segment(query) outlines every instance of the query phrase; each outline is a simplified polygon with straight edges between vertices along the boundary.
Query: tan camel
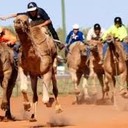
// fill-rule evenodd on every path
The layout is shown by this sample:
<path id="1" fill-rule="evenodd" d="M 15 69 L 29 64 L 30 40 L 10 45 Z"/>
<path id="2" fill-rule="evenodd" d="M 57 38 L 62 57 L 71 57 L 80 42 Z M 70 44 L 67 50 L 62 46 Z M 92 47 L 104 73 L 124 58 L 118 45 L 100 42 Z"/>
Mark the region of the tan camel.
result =
<path id="1" fill-rule="evenodd" d="M 118 87 L 118 92 L 121 96 L 125 97 L 127 96 L 127 92 L 126 79 L 128 82 L 127 67 L 127 66 L 125 58 L 125 53 L 122 46 L 120 41 L 113 39 L 114 38 L 110 35 L 108 35 L 108 40 L 109 40 L 107 53 L 106 54 L 104 58 L 104 62 L 103 66 L 104 64 L 105 78 L 105 84 L 104 88 L 105 92 L 109 92 L 109 90 L 112 91 L 112 100 L 114 100 L 113 94 L 115 94 L 115 87 L 117 81 Z M 120 78 L 121 79 L 117 78 L 117 79 L 114 77 L 119 76 Z"/>
<path id="2" fill-rule="evenodd" d="M 87 59 L 87 56 L 82 54 L 84 53 L 82 52 L 87 53 L 85 52 L 86 48 L 86 44 L 85 46 L 82 42 L 78 41 L 76 42 L 75 42 L 69 47 L 69 51 L 67 55 L 67 64 L 69 71 L 71 75 L 72 80 L 74 87 L 74 91 L 76 95 L 77 97 L 80 94 L 80 89 L 79 87 L 80 81 L 82 77 L 83 74 L 83 82 L 82 86 L 84 94 L 85 100 L 88 96 L 89 98 L 87 87 L 88 87 L 87 80 L 89 72 L 89 68 L 88 68 L 86 63 Z M 76 96 L 76 98 L 75 103 L 79 103 L 78 99 L 77 98 Z"/>
<path id="3" fill-rule="evenodd" d="M 21 51 L 22 51 L 20 63 L 19 72 L 21 80 L 21 89 L 24 99 L 24 101 L 26 109 L 29 109 L 30 105 L 27 94 L 27 87 L 28 89 L 27 82 L 27 75 L 29 75 L 31 80 L 31 85 L 33 92 L 34 114 L 33 112 L 32 117 L 31 115 L 32 120 L 36 120 L 36 104 L 38 100 L 37 91 L 37 82 L 39 75 L 42 80 L 43 94 L 42 92 L 43 96 L 42 100 L 44 104 L 45 103 L 47 107 L 50 107 L 53 102 L 53 98 L 50 98 L 48 93 L 48 89 L 52 79 L 53 88 L 53 92 L 55 97 L 56 105 L 55 103 L 56 111 L 60 112 L 61 111 L 62 111 L 61 107 L 58 101 L 58 91 L 56 79 L 56 68 L 57 66 L 56 61 L 57 51 L 54 41 L 53 43 L 53 38 L 49 36 L 48 32 L 47 32 L 46 28 L 41 28 L 39 25 L 33 26 L 32 27 L 29 25 L 28 18 L 26 15 L 20 15 L 18 16 L 17 16 L 14 23 L 15 29 L 17 33 L 21 43 Z"/>
<path id="4" fill-rule="evenodd" d="M 14 120 L 14 119 L 11 114 L 11 111 L 10 100 L 13 89 L 14 88 L 17 77 L 18 72 L 14 64 L 13 58 L 14 54 L 13 56 L 13 50 L 10 48 L 4 43 L 0 43 L 0 80 L 1 86 L 3 90 L 2 101 L 1 105 L 1 109 L 5 111 L 5 118 L 3 119 L 8 120 L 8 119 L 10 120 Z"/>
<path id="5" fill-rule="evenodd" d="M 99 63 L 101 61 L 102 57 L 102 49 L 103 45 L 101 41 L 96 40 L 92 40 L 88 42 L 90 52 L 89 57 L 89 65 L 90 71 L 89 78 L 91 81 L 92 86 L 91 89 L 92 94 L 96 96 L 95 97 L 97 100 L 96 95 L 100 93 L 97 92 L 96 81 L 96 79 L 97 77 L 101 85 L 102 91 L 102 98 L 100 99 L 104 99 L 104 94 L 103 96 L 104 92 L 103 94 L 104 88 L 103 90 L 104 85 L 103 74 L 104 74 L 103 65 Z"/>

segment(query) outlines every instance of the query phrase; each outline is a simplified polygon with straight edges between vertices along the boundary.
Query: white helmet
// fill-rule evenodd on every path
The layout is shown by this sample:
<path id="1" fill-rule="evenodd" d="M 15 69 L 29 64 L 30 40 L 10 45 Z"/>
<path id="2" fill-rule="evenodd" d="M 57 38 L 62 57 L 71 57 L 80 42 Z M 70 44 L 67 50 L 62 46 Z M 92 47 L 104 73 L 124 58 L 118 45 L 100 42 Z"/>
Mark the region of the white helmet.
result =
<path id="1" fill-rule="evenodd" d="M 73 29 L 79 29 L 79 25 L 78 24 L 74 24 L 73 27 Z"/>

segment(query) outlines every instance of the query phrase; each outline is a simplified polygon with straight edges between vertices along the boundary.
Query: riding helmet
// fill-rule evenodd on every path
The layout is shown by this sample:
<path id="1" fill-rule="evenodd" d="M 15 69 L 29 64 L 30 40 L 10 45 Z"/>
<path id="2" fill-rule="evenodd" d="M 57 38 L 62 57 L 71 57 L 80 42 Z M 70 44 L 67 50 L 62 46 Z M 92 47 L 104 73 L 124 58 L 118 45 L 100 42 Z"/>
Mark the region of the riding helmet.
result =
<path id="1" fill-rule="evenodd" d="M 119 17 L 115 17 L 114 22 L 116 24 L 122 24 L 122 19 Z"/>
<path id="2" fill-rule="evenodd" d="M 79 25 L 78 24 L 74 24 L 73 27 L 73 29 L 79 29 Z"/>
<path id="3" fill-rule="evenodd" d="M 101 30 L 101 28 L 100 24 L 96 23 L 95 25 L 94 23 L 94 30 Z"/>
<path id="4" fill-rule="evenodd" d="M 38 7 L 36 3 L 34 2 L 30 2 L 27 6 L 27 11 L 29 12 L 37 10 Z"/>

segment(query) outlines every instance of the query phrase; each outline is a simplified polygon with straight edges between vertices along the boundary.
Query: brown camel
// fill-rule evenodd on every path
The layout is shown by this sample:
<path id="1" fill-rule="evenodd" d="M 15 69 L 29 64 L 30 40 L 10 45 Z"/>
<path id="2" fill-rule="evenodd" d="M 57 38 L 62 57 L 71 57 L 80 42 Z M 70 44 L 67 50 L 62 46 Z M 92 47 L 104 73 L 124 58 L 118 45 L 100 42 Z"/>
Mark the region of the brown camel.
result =
<path id="1" fill-rule="evenodd" d="M 109 37 L 107 37 L 109 41 L 108 42 L 108 49 L 104 58 L 104 62 L 103 66 L 104 64 L 105 78 L 105 82 L 104 91 L 107 92 L 105 91 L 109 92 L 109 90 L 112 92 L 111 97 L 113 102 L 114 98 L 113 100 L 114 97 L 113 97 L 115 93 L 115 91 L 123 97 L 126 97 L 127 95 L 127 90 L 126 81 L 128 81 L 127 70 L 127 66 L 125 58 L 125 53 L 121 44 L 121 42 L 115 39 L 110 35 L 107 36 Z M 119 78 L 115 79 L 116 76 L 119 76 Z M 116 82 L 118 85 L 115 89 Z M 116 91 L 117 90 L 119 91 Z"/>
<path id="2" fill-rule="evenodd" d="M 13 89 L 14 88 L 17 77 L 18 72 L 15 66 L 13 59 L 13 50 L 6 45 L 5 43 L 1 43 L 0 46 L 0 80 L 1 86 L 3 90 L 3 94 L 2 98 L 1 109 L 5 111 L 5 118 L 3 119 L 8 120 L 9 119 L 13 120 L 15 118 L 12 118 L 10 104 L 10 100 Z"/>
<path id="3" fill-rule="evenodd" d="M 56 111 L 60 112 L 61 110 L 60 103 L 59 105 L 58 98 L 58 91 L 56 79 L 56 68 L 57 66 L 56 61 L 57 51 L 54 41 L 53 43 L 53 38 L 50 36 L 49 35 L 46 29 L 47 28 L 41 28 L 39 25 L 31 26 L 29 22 L 28 21 L 28 17 L 25 15 L 20 15 L 18 16 L 17 16 L 14 23 L 15 29 L 17 33 L 21 43 L 21 57 L 19 71 L 20 76 L 21 80 L 21 90 L 23 94 L 25 106 L 26 109 L 29 109 L 30 105 L 27 95 L 27 75 L 29 75 L 31 80 L 31 85 L 33 93 L 34 112 L 31 117 L 33 119 L 31 120 L 36 120 L 36 104 L 38 100 L 37 91 L 37 81 L 39 76 L 42 79 L 43 95 L 42 101 L 46 104 L 47 108 L 51 106 L 53 102 L 53 98 L 50 98 L 48 93 L 48 89 L 52 79 L 53 91 L 55 97 L 56 105 L 55 103 Z"/>
<path id="4" fill-rule="evenodd" d="M 76 91 L 74 91 L 76 95 L 76 99 L 74 103 L 79 103 L 78 99 L 77 98 L 79 97 L 77 97 L 80 93 L 81 92 L 79 88 L 80 81 L 83 74 L 83 84 L 82 84 L 85 100 L 88 96 L 89 98 L 87 87 L 88 87 L 87 80 L 89 72 L 89 68 L 88 68 L 86 63 L 87 59 L 87 56 L 82 54 L 84 53 L 82 52 L 87 53 L 85 52 L 86 48 L 86 44 L 85 46 L 82 42 L 78 41 L 70 45 L 68 54 L 67 55 L 67 65 L 69 69 L 69 71 L 71 75 L 72 81 L 74 85 L 74 90 Z"/>
<path id="5" fill-rule="evenodd" d="M 88 47 L 90 51 L 89 58 L 89 64 L 90 72 L 89 77 L 91 80 L 91 85 L 92 83 L 91 87 L 92 86 L 91 90 L 93 95 L 95 95 L 95 99 L 97 94 L 98 94 L 97 91 L 96 83 L 96 79 L 97 77 L 101 85 L 102 90 L 102 94 L 104 94 L 103 91 L 104 91 L 103 89 L 104 85 L 103 74 L 104 74 L 103 65 L 99 63 L 101 61 L 102 57 L 102 48 L 103 46 L 101 41 L 96 40 L 92 40 L 88 42 L 89 47 Z M 104 99 L 104 95 L 102 95 L 102 99 Z"/>

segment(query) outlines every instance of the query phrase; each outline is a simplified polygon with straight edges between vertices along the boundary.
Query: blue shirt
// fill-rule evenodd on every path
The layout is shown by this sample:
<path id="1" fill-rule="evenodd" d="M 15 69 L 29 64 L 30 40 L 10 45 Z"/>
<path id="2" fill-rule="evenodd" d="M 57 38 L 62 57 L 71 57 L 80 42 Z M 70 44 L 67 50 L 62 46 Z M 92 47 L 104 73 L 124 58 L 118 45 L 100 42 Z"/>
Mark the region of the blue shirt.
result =
<path id="1" fill-rule="evenodd" d="M 70 32 L 67 36 L 66 40 L 66 44 L 70 44 L 70 45 L 75 42 L 78 41 L 84 42 L 85 36 L 84 38 L 84 34 L 80 31 L 79 30 L 76 34 L 72 31 L 74 30 L 70 31 Z"/>

